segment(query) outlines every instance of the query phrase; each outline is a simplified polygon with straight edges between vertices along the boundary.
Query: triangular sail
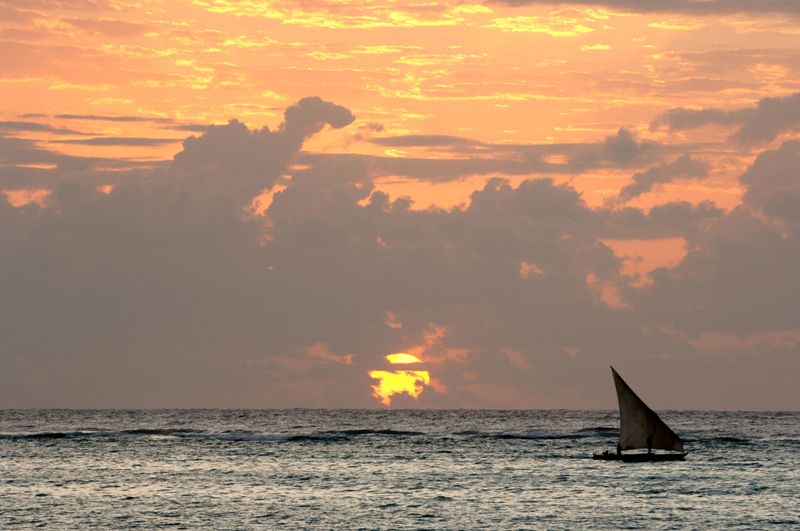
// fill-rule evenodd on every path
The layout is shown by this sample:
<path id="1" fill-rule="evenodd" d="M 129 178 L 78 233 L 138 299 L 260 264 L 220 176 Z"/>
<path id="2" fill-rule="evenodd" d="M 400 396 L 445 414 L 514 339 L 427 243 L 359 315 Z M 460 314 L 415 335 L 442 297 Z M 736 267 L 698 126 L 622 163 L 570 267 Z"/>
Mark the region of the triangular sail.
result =
<path id="1" fill-rule="evenodd" d="M 636 394 L 611 366 L 618 398 L 620 417 L 620 424 L 619 443 L 622 450 L 645 448 L 670 450 L 684 452 L 683 442 Z M 652 437 L 649 445 L 647 441 Z"/>

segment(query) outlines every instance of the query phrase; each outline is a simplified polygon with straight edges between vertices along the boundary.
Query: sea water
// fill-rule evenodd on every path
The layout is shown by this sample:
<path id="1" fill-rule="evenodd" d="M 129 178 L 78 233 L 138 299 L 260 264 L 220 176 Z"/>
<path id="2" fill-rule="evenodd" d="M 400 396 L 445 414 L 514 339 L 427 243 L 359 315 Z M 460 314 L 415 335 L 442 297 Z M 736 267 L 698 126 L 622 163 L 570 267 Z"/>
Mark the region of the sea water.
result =
<path id="1" fill-rule="evenodd" d="M 666 528 L 800 528 L 800 413 L 702 412 L 662 412 L 662 418 L 685 439 L 689 454 L 685 462 L 627 464 L 591 460 L 592 452 L 615 449 L 618 423 L 617 412 L 579 411 L 164 410 L 148 411 L 0 410 L 0 528 L 106 528 L 344 528 L 573 529 Z"/>

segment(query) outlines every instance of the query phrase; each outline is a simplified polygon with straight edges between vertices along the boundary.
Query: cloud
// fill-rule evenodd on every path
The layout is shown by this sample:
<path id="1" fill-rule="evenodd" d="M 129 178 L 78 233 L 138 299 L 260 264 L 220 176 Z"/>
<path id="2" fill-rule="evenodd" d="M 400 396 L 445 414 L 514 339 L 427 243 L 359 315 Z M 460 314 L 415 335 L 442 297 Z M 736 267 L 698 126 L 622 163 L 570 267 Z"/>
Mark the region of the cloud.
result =
<path id="1" fill-rule="evenodd" d="M 369 168 L 373 177 L 404 176 L 417 180 L 436 182 L 452 181 L 473 175 L 484 175 L 577 174 L 600 168 L 630 168 L 657 160 L 669 150 L 665 147 L 644 139 L 640 139 L 630 130 L 621 127 L 616 134 L 604 137 L 602 141 L 593 143 L 553 144 L 493 144 L 457 136 L 443 135 L 408 135 L 381 137 L 369 141 L 389 147 L 423 147 L 459 155 L 456 157 L 408 157 L 337 154 L 304 153 L 297 159 L 305 164 L 319 164 L 327 160 L 349 161 Z M 563 159 L 565 162 L 548 162 L 553 157 Z M 684 146 L 687 150 L 693 146 Z"/>
<path id="2" fill-rule="evenodd" d="M 708 167 L 705 163 L 695 160 L 688 155 L 684 155 L 674 161 L 657 165 L 640 172 L 635 173 L 632 178 L 633 182 L 620 190 L 618 197 L 619 201 L 628 201 L 650 191 L 654 186 L 671 182 L 677 177 L 701 179 L 706 177 L 708 173 Z"/>
<path id="3" fill-rule="evenodd" d="M 665 127 L 671 131 L 688 130 L 703 127 L 710 125 L 740 126 L 755 112 L 751 109 L 741 109 L 729 111 L 718 109 L 696 109 L 676 108 L 666 111 L 651 122 L 651 130 Z"/>
<path id="4" fill-rule="evenodd" d="M 327 124 L 336 129 L 350 124 L 356 118 L 349 110 L 316 97 L 308 97 L 301 100 L 287 109 L 284 114 L 284 122 L 275 132 L 266 127 L 252 132 L 243 123 L 232 119 L 227 125 L 219 126 L 212 125 L 200 137 L 192 136 L 184 141 L 182 151 L 174 156 L 174 165 L 190 171 L 199 167 L 213 165 L 232 178 L 249 184 L 248 190 L 252 191 L 273 185 L 282 174 L 289 161 L 297 152 L 306 138 L 318 132 Z"/>
<path id="5" fill-rule="evenodd" d="M 52 143 L 98 146 L 157 146 L 170 144 L 180 142 L 182 139 L 158 138 L 124 137 L 92 137 L 94 138 L 76 139 L 71 139 L 51 140 Z"/>
<path id="6" fill-rule="evenodd" d="M 55 164 L 64 169 L 80 169 L 90 167 L 96 163 L 97 159 L 68 156 L 44 149 L 31 140 L 0 136 L 0 164 L 14 165 L 27 164 Z"/>
<path id="7" fill-rule="evenodd" d="M 743 198 L 746 204 L 775 220 L 779 221 L 796 236 L 800 236 L 800 180 L 800 141 L 786 141 L 778 149 L 762 153 L 741 177 L 741 182 L 747 187 Z"/>
<path id="8" fill-rule="evenodd" d="M 59 171 L 46 206 L 13 207 L 0 195 L 0 400 L 11 406 L 200 407 L 368 407 L 374 405 L 367 371 L 378 370 L 385 355 L 428 344 L 439 363 L 427 369 L 446 392 L 422 394 L 419 405 L 427 407 L 598 407 L 598 397 L 607 395 L 607 381 L 597 378 L 611 362 L 664 375 L 649 389 L 654 401 L 676 407 L 798 407 L 795 378 L 800 360 L 797 342 L 790 340 L 800 324 L 792 305 L 800 295 L 795 279 L 800 257 L 796 219 L 800 201 L 796 194 L 797 142 L 762 154 L 741 179 L 745 202 L 728 213 L 709 204 L 670 203 L 647 210 L 590 208 L 572 186 L 547 179 L 526 179 L 513 185 L 501 179 L 489 179 L 462 209 L 418 211 L 375 190 L 374 177 L 364 159 L 343 157 L 300 158 L 304 140 L 327 125 L 342 127 L 353 119 L 349 110 L 316 99 L 297 102 L 280 128 L 251 130 L 236 120 L 188 140 L 169 166 L 127 173 L 105 192 L 97 189 L 110 175 L 94 169 Z M 623 274 L 624 261 L 603 241 L 607 239 L 683 238 L 687 252 L 682 261 L 645 272 L 650 283 L 634 283 Z M 659 147 L 621 131 L 600 142 L 577 149 L 598 164 L 630 164 L 652 158 Z M 275 192 L 264 217 L 247 214 L 247 204 L 266 187 Z M 740 391 L 758 378 L 772 380 L 755 397 Z M 756 349 L 708 349 L 719 338 Z M 677 380 L 687 387 L 676 397 L 670 384 Z M 432 344 L 431 329 L 447 330 Z M 643 187 L 664 178 L 650 175 Z M 14 149 L 37 149 L 25 141 Z M 609 304 L 611 294 L 624 304 Z"/>
<path id="9" fill-rule="evenodd" d="M 719 125 L 739 128 L 729 138 L 735 142 L 745 145 L 757 145 L 770 142 L 783 133 L 797 131 L 800 127 L 800 92 L 786 97 L 767 97 L 760 99 L 755 107 L 731 110 L 713 109 L 690 109 L 680 108 L 672 109 L 657 117 L 651 124 L 651 128 L 667 127 L 670 131 L 693 129 L 710 125 Z"/>
<path id="10" fill-rule="evenodd" d="M 470 143 L 475 142 L 462 137 L 446 135 L 401 135 L 403 136 L 384 137 L 374 138 L 370 140 L 373 143 L 389 147 L 419 147 L 442 146 L 452 146 L 457 144 Z"/>
<path id="11" fill-rule="evenodd" d="M 28 183 L 30 187 L 49 186 L 63 178 L 66 172 L 72 178 L 79 178 L 81 173 L 97 167 L 119 170 L 141 167 L 153 168 L 159 166 L 160 162 L 130 160 L 117 158 L 85 157 L 68 155 L 42 147 L 38 142 L 29 139 L 9 137 L 0 135 L 0 168 L 0 188 L 25 186 L 25 181 L 20 180 L 24 174 L 30 179 Z M 24 165 L 55 166 L 55 170 L 32 171 Z M 91 180 L 95 178 L 95 174 L 86 174 L 85 180 Z M 118 174 L 112 180 L 119 178 Z"/>
<path id="12" fill-rule="evenodd" d="M 653 0 L 644 2 L 637 0 L 502 0 L 495 3 L 518 7 L 530 5 L 565 5 L 603 7 L 631 12 L 646 13 L 676 13 L 694 15 L 718 15 L 744 13 L 753 15 L 772 14 L 781 14 L 795 16 L 800 15 L 800 7 L 792 0 L 763 0 L 756 3 L 745 0 Z"/>
<path id="13" fill-rule="evenodd" d="M 85 134 L 74 130 L 52 126 L 52 125 L 35 122 L 23 121 L 0 121 L 0 130 L 7 131 L 17 131 L 44 132 L 58 134 L 80 135 Z"/>
<path id="14" fill-rule="evenodd" d="M 169 129 L 173 130 L 193 132 L 200 133 L 205 133 L 211 126 L 211 124 L 178 124 L 170 126 L 165 126 L 164 129 Z"/>
<path id="15" fill-rule="evenodd" d="M 353 122 L 355 118 L 351 111 L 344 107 L 325 101 L 318 97 L 308 97 L 302 99 L 296 104 L 289 107 L 284 113 L 285 121 L 283 125 L 284 132 L 291 137 L 301 140 L 320 131 L 325 124 L 329 125 L 334 128 L 342 128 Z"/>
<path id="16" fill-rule="evenodd" d="M 576 171 L 599 167 L 618 167 L 622 168 L 644 163 L 651 160 L 657 155 L 659 146 L 652 142 L 645 140 L 639 140 L 634 132 L 625 128 L 620 128 L 615 135 L 608 135 L 598 147 L 588 146 L 579 150 L 571 157 L 567 166 Z"/>
<path id="17" fill-rule="evenodd" d="M 742 204 L 726 215 L 718 217 L 688 238 L 690 251 L 679 267 L 672 271 L 659 273 L 655 278 L 653 293 L 643 293 L 646 299 L 646 311 L 653 311 L 668 324 L 690 336 L 711 332 L 742 335 L 787 329 L 797 329 L 800 324 L 791 309 L 792 301 L 800 294 L 800 290 L 790 278 L 800 261 L 800 247 L 797 243 L 800 232 L 800 189 L 798 185 L 797 165 L 800 160 L 800 142 L 786 142 L 777 149 L 763 152 L 740 179 L 745 191 Z"/>
<path id="18" fill-rule="evenodd" d="M 5 398 L 43 403 L 58 395 L 67 403 L 80 403 L 82 374 L 99 374 L 85 388 L 89 402 L 99 398 L 108 403 L 141 402 L 142 388 L 154 391 L 152 405 L 161 400 L 191 403 L 210 395 L 224 401 L 225 392 L 208 371 L 213 367 L 233 369 L 245 388 L 250 359 L 259 355 L 260 334 L 277 335 L 271 343 L 271 367 L 300 346 L 279 337 L 280 320 L 269 316 L 278 309 L 269 290 L 269 274 L 262 244 L 263 220 L 245 217 L 243 189 L 230 183 L 243 181 L 252 191 L 269 184 L 269 180 L 254 182 L 262 175 L 281 175 L 304 138 L 328 123 L 341 128 L 347 121 L 341 107 L 315 99 L 299 101 L 279 131 L 249 131 L 236 121 L 190 140 L 171 166 L 122 179 L 107 194 L 98 190 L 106 175 L 62 173 L 45 207 L 12 208 L 0 195 L 0 294 L 4 339 L 0 352 Z M 22 140 L 11 144 L 18 162 L 26 149 L 31 160 L 50 160 L 54 155 Z M 195 380 L 182 390 L 174 385 L 179 372 Z M 228 148 L 241 158 L 237 167 L 230 159 Z M 218 158 L 204 158 L 199 150 L 205 147 Z M 52 235 L 44 239 L 35 236 L 40 230 Z M 73 263 L 69 256 L 85 257 Z M 265 319 L 276 325 L 261 326 Z"/>
<path id="19" fill-rule="evenodd" d="M 172 119 L 155 117 L 134 116 L 116 115 L 104 115 L 82 114 L 75 114 L 63 113 L 61 114 L 56 114 L 54 117 L 58 119 L 75 120 L 101 121 L 122 122 L 145 122 L 168 123 L 172 122 Z"/>

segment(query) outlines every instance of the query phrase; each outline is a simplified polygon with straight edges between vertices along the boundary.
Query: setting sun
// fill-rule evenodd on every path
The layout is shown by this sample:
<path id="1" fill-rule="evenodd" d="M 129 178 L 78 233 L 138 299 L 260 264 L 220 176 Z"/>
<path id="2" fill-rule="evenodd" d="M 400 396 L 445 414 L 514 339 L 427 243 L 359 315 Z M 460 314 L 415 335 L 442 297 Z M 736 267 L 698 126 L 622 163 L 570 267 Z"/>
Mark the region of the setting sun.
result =
<path id="1" fill-rule="evenodd" d="M 370 377 L 378 380 L 378 384 L 372 385 L 373 392 L 373 396 L 381 401 L 387 407 L 391 407 L 392 396 L 405 393 L 414 398 L 418 398 L 424 389 L 424 385 L 430 385 L 430 376 L 428 371 L 382 371 L 378 370 L 369 372 Z"/>
<path id="2" fill-rule="evenodd" d="M 407 353 L 398 353 L 390 354 L 385 357 L 390 363 L 395 364 L 408 364 L 421 363 L 422 361 L 417 356 Z"/>
<path id="3" fill-rule="evenodd" d="M 393 395 L 406 394 L 417 399 L 424 390 L 424 386 L 432 384 L 429 371 L 419 370 L 404 370 L 396 371 L 374 370 L 369 372 L 369 377 L 379 381 L 372 386 L 373 396 L 386 406 L 390 408 Z M 422 363 L 421 359 L 414 355 L 402 352 L 386 355 L 385 359 L 391 364 L 409 364 Z"/>

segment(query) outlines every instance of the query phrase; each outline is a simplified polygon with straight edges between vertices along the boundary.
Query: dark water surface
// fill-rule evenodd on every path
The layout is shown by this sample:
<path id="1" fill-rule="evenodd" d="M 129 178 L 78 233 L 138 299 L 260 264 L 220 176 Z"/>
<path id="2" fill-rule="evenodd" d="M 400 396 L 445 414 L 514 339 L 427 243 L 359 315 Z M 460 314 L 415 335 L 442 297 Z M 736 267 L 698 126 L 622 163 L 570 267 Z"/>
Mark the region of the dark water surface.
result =
<path id="1" fill-rule="evenodd" d="M 631 464 L 591 461 L 591 453 L 616 446 L 617 412 L 575 411 L 158 410 L 130 411 L 0 410 L 0 527 L 107 528 L 139 527 L 148 528 L 479 528 L 614 529 L 625 528 L 800 528 L 800 413 L 700 412 L 664 412 L 661 417 L 685 439 L 690 453 L 685 462 Z"/>

